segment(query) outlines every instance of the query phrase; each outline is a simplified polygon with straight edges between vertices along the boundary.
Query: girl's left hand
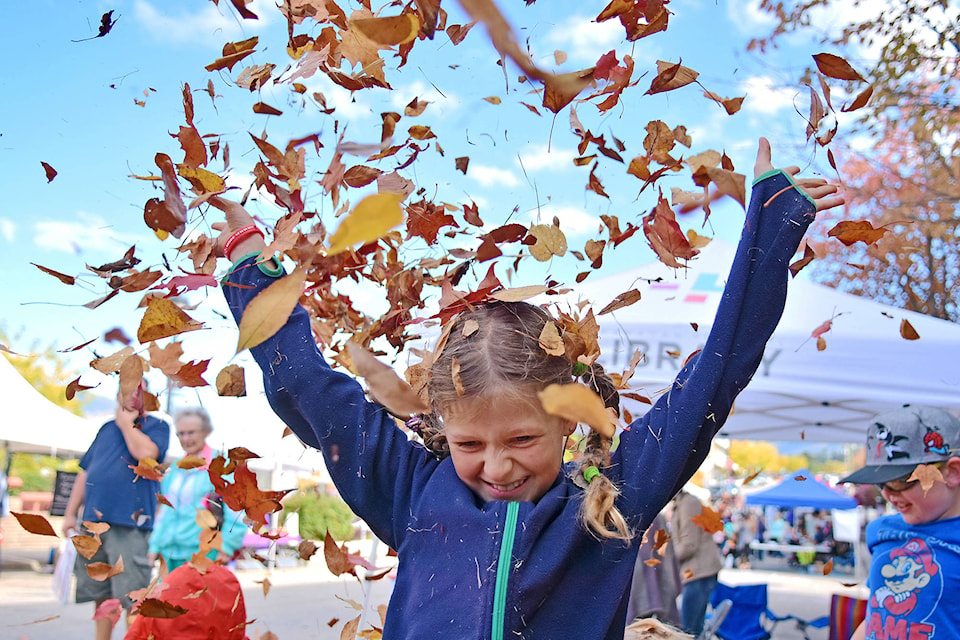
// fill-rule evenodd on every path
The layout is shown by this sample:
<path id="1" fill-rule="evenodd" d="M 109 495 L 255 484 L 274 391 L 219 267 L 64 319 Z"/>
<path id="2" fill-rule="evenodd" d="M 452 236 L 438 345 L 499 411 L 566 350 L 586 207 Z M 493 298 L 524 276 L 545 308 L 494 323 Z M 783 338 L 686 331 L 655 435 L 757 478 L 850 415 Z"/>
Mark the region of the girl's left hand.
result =
<path id="1" fill-rule="evenodd" d="M 842 205 L 845 201 L 843 196 L 837 195 L 838 191 L 837 185 L 829 183 L 823 178 L 796 178 L 801 169 L 795 165 L 781 169 L 791 176 L 798 187 L 813 199 L 818 212 L 823 211 Z M 773 169 L 771 147 L 769 141 L 762 136 L 759 141 L 759 145 L 754 174 L 756 178 Z"/>

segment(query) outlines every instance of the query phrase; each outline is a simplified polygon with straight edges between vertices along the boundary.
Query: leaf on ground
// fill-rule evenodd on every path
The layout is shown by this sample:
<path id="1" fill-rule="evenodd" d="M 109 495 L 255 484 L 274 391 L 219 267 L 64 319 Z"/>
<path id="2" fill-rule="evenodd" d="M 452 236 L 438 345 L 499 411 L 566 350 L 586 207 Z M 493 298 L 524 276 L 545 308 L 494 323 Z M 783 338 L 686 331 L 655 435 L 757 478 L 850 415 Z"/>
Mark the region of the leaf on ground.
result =
<path id="1" fill-rule="evenodd" d="M 330 256 L 337 254 L 358 243 L 366 244 L 379 238 L 390 230 L 403 222 L 403 214 L 400 204 L 402 197 L 398 194 L 386 192 L 369 196 L 360 201 L 357 205 L 343 220 L 338 228 L 330 237 L 330 247 L 327 253 Z"/>
<path id="2" fill-rule="evenodd" d="M 120 556 L 115 564 L 111 565 L 107 563 L 97 562 L 88 564 L 86 568 L 88 576 L 93 580 L 101 582 L 124 572 L 123 558 Z"/>
<path id="3" fill-rule="evenodd" d="M 277 333 L 286 323 L 291 313 L 295 308 L 302 293 L 307 274 L 299 265 L 292 273 L 271 284 L 255 296 L 247 306 L 239 323 L 238 352 L 258 345 Z"/>
<path id="4" fill-rule="evenodd" d="M 59 537 L 50 523 L 44 516 L 38 514 L 11 512 L 10 513 L 15 517 L 23 529 L 33 534 Z"/>
<path id="5" fill-rule="evenodd" d="M 397 415 L 404 416 L 409 416 L 413 414 L 430 412 L 430 408 L 409 385 L 392 368 L 376 359 L 370 352 L 352 341 L 347 343 L 347 351 L 350 358 L 358 375 L 363 378 L 376 401 Z"/>
<path id="6" fill-rule="evenodd" d="M 137 332 L 137 338 L 141 344 L 195 330 L 202 328 L 202 323 L 195 321 L 176 304 L 167 298 L 155 297 L 148 300 L 147 307 Z"/>
<path id="7" fill-rule="evenodd" d="M 551 384 L 538 394 L 542 407 L 546 413 L 579 423 L 585 424 L 605 437 L 612 439 L 616 432 L 615 422 L 607 411 L 603 401 L 596 392 L 582 384 L 576 383 L 568 384 Z"/>

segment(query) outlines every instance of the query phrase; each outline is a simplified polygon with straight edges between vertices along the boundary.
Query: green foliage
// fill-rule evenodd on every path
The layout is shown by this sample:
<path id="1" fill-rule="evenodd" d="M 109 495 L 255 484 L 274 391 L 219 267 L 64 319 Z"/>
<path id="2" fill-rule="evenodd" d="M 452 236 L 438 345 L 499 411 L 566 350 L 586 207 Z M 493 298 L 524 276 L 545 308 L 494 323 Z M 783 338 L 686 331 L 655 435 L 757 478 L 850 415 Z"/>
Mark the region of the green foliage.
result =
<path id="1" fill-rule="evenodd" d="M 51 456 L 26 454 L 20 453 L 12 458 L 10 473 L 10 477 L 19 477 L 23 482 L 22 487 L 9 489 L 12 495 L 16 495 L 22 491 L 52 491 L 57 470 L 72 471 L 79 471 L 79 464 L 77 460 L 71 460 L 64 463 L 56 458 Z"/>
<path id="2" fill-rule="evenodd" d="M 333 496 L 322 495 L 311 489 L 302 490 L 286 499 L 284 509 L 284 517 L 290 513 L 297 513 L 299 517 L 300 536 L 305 539 L 322 540 L 328 530 L 336 541 L 350 540 L 354 534 L 354 528 L 352 522 L 356 517 L 341 499 Z"/>

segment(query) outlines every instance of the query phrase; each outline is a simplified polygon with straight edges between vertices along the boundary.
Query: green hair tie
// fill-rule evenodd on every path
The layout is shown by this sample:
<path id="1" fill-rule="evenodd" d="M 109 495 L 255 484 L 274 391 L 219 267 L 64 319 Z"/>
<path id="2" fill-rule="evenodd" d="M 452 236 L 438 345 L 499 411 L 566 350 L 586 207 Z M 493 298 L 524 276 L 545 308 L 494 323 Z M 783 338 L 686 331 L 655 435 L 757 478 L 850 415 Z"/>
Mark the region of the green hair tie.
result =
<path id="1" fill-rule="evenodd" d="M 583 472 L 583 476 L 586 482 L 589 483 L 596 477 L 600 475 L 599 469 L 595 466 L 592 465 L 585 468 Z"/>

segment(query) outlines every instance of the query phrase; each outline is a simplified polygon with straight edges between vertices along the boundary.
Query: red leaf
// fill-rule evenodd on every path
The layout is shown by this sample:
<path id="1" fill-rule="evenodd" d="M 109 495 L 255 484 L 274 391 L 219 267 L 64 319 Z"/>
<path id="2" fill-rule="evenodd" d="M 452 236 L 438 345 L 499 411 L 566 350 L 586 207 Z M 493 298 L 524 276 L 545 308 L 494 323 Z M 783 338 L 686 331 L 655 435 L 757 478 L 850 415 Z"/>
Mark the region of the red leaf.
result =
<path id="1" fill-rule="evenodd" d="M 22 513 L 13 512 L 9 512 L 14 516 L 22 527 L 27 531 L 34 534 L 57 537 L 57 534 L 47 519 L 43 516 L 38 514 Z"/>
<path id="2" fill-rule="evenodd" d="M 43 272 L 55 277 L 65 284 L 70 285 L 75 285 L 75 278 L 73 277 L 35 263 L 30 262 Z"/>
<path id="3" fill-rule="evenodd" d="M 41 164 L 44 169 L 48 183 L 52 182 L 52 181 L 56 176 L 58 172 L 50 165 L 48 163 L 41 161 Z"/>
<path id="4" fill-rule="evenodd" d="M 853 81 L 863 81 L 864 79 L 844 58 L 828 53 L 820 53 L 813 56 L 814 59 L 820 72 L 829 77 L 842 80 Z"/>

